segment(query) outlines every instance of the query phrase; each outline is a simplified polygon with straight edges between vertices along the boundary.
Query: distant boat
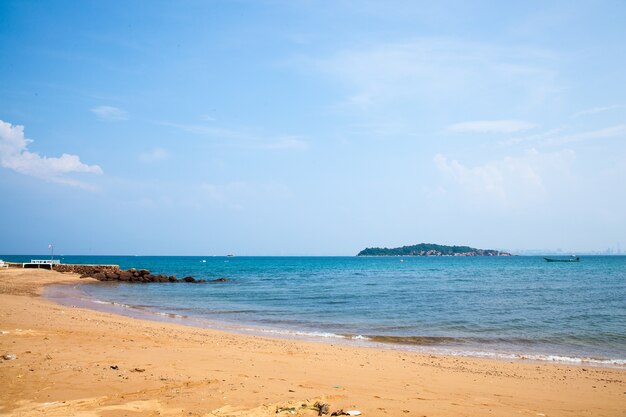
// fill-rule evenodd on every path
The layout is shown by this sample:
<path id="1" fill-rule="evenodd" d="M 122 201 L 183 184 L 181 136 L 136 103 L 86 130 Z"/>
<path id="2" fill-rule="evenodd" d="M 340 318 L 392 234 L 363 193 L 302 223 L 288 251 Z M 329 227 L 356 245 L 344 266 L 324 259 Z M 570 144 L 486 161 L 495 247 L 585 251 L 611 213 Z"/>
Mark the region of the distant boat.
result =
<path id="1" fill-rule="evenodd" d="M 571 255 L 573 256 L 569 258 L 545 258 L 544 256 L 545 261 L 550 262 L 578 262 L 580 261 L 580 257 Z"/>
<path id="2" fill-rule="evenodd" d="M 225 256 L 229 257 L 233 257 L 236 255 L 232 254 L 228 254 Z"/>

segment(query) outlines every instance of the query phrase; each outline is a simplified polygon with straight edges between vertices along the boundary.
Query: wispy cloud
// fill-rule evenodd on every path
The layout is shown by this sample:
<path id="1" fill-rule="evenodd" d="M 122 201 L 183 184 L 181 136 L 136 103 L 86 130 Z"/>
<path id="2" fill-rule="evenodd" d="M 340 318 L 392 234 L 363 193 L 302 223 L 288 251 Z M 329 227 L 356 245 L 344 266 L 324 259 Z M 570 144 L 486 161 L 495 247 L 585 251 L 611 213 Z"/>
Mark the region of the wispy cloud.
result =
<path id="1" fill-rule="evenodd" d="M 284 150 L 303 151 L 309 148 L 308 142 L 302 136 L 280 136 L 274 137 L 262 135 L 248 129 L 235 129 L 202 125 L 200 124 L 186 124 L 167 122 L 159 122 L 160 125 L 171 127 L 189 133 L 206 136 L 212 138 L 230 140 L 230 144 L 235 144 L 241 147 L 255 148 L 271 150 Z"/>
<path id="2" fill-rule="evenodd" d="M 474 98 L 488 95 L 496 97 L 509 97 L 514 94 L 521 102 L 536 103 L 542 101 L 547 96 L 559 90 L 553 54 L 545 50 L 508 45 L 504 47 L 494 44 L 471 42 L 449 38 L 417 38 L 398 42 L 380 43 L 366 47 L 360 46 L 343 50 L 326 57 L 293 60 L 304 71 L 316 71 L 341 82 L 347 92 L 344 104 L 361 109 L 365 109 L 402 100 L 416 100 L 421 103 L 427 102 L 438 102 L 463 97 Z"/>
<path id="3" fill-rule="evenodd" d="M 557 137 L 550 140 L 550 144 L 561 144 L 575 142 L 608 138 L 622 136 L 626 136 L 626 125 L 618 125 L 610 127 L 568 135 L 567 136 Z"/>
<path id="4" fill-rule="evenodd" d="M 240 204 L 236 202 L 237 198 L 249 188 L 249 184 L 242 182 L 232 182 L 227 184 L 212 184 L 206 183 L 200 185 L 201 195 L 207 199 L 212 204 L 222 206 L 238 211 L 243 210 L 244 207 Z"/>
<path id="5" fill-rule="evenodd" d="M 626 137 L 626 125 L 617 125 L 598 129 L 574 133 L 568 133 L 568 128 L 564 127 L 559 127 L 535 134 L 525 136 L 515 137 L 499 142 L 499 144 L 505 146 L 510 145 L 514 145 L 522 143 L 533 143 L 539 145 L 550 145 L 552 146 L 585 141 L 603 139 L 622 136 Z"/>
<path id="6" fill-rule="evenodd" d="M 568 172 L 575 158 L 575 152 L 567 150 L 551 153 L 541 153 L 534 149 L 530 149 L 520 156 L 508 156 L 502 159 L 488 162 L 482 165 L 470 167 L 454 159 L 450 160 L 446 155 L 438 154 L 433 158 L 435 165 L 444 178 L 460 188 L 465 192 L 480 198 L 490 198 L 506 205 L 516 205 L 545 196 L 547 191 L 546 182 L 556 177 L 561 177 Z"/>
<path id="7" fill-rule="evenodd" d="M 42 156 L 35 152 L 29 151 L 28 147 L 33 141 L 24 137 L 24 126 L 16 125 L 0 120 L 0 166 L 22 174 L 34 177 L 47 181 L 86 188 L 91 188 L 87 184 L 66 176 L 72 173 L 83 173 L 102 174 L 102 169 L 97 165 L 87 165 L 81 162 L 78 156 L 64 153 L 59 157 L 50 157 Z"/>
<path id="8" fill-rule="evenodd" d="M 556 137 L 563 134 L 561 133 L 567 130 L 563 127 L 560 127 L 529 135 L 514 137 L 499 142 L 499 145 L 505 146 L 514 145 L 527 142 L 543 143 Z"/>
<path id="9" fill-rule="evenodd" d="M 214 126 L 209 126 L 201 124 L 178 123 L 162 121 L 157 123 L 160 125 L 177 129 L 184 132 L 221 139 L 246 140 L 254 140 L 255 136 L 246 130 L 241 129 L 239 130 Z"/>
<path id="10" fill-rule="evenodd" d="M 169 152 L 164 149 L 160 148 L 155 148 L 148 151 L 144 152 L 139 155 L 139 160 L 144 163 L 149 163 L 161 161 L 168 159 L 170 156 Z"/>
<path id="11" fill-rule="evenodd" d="M 113 121 L 119 121 L 128 120 L 128 113 L 125 111 L 119 108 L 111 106 L 102 105 L 97 107 L 92 108 L 89 110 L 102 120 Z"/>
<path id="12" fill-rule="evenodd" d="M 218 120 L 215 117 L 208 115 L 205 114 L 200 117 L 201 119 L 202 120 L 206 122 L 213 122 Z"/>
<path id="13" fill-rule="evenodd" d="M 484 120 L 482 121 L 471 121 L 453 124 L 447 127 L 447 130 L 456 133 L 511 133 L 528 130 L 537 126 L 526 121 L 512 120 Z"/>
<path id="14" fill-rule="evenodd" d="M 577 118 L 581 117 L 600 113 L 608 111 L 615 109 L 620 107 L 617 105 L 610 105 L 612 106 L 597 107 L 584 110 L 580 111 L 576 113 L 571 116 L 573 118 Z"/>
<path id="15" fill-rule="evenodd" d="M 283 150 L 294 150 L 303 151 L 308 149 L 310 145 L 306 141 L 299 137 L 286 137 L 273 142 L 272 142 L 264 146 L 266 149 Z"/>

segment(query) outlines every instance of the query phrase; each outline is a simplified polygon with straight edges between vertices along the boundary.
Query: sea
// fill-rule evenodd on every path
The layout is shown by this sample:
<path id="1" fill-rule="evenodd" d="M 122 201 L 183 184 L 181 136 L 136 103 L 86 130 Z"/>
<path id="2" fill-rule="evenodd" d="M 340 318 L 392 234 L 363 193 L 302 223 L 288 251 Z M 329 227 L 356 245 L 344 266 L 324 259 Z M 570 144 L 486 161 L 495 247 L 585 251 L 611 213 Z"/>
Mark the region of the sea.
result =
<path id="1" fill-rule="evenodd" d="M 578 263 L 548 263 L 542 257 L 526 256 L 502 257 L 340 257 L 62 256 L 62 263 L 116 264 L 123 268 L 144 268 L 154 273 L 206 279 L 227 278 L 229 282 L 209 283 L 161 283 L 139 284 L 101 282 L 78 285 L 72 289 L 48 288 L 47 296 L 67 305 L 85 305 L 138 317 L 181 322 L 188 325 L 270 336 L 418 351 L 425 353 L 626 367 L 626 256 L 583 256 Z M 30 260 L 31 256 L 3 256 L 6 261 L 20 262 Z"/>

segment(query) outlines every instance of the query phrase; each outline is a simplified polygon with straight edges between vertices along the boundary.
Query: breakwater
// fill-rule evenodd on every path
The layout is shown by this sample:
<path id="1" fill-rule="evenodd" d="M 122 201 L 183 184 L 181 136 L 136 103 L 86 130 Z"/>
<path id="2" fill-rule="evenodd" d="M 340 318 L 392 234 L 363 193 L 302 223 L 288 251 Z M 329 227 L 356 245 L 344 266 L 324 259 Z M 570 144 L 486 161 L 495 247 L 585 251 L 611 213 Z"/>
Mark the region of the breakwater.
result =
<path id="1" fill-rule="evenodd" d="M 202 283 L 209 282 L 213 283 L 230 281 L 226 278 L 219 278 L 211 280 L 199 279 L 189 276 L 179 279 L 174 275 L 152 274 L 149 270 L 132 268 L 122 271 L 118 265 L 94 265 L 72 264 L 58 264 L 53 266 L 53 270 L 60 272 L 67 272 L 81 274 L 81 278 L 93 278 L 102 281 L 116 281 L 134 283 L 175 283 L 179 282 L 192 283 Z"/>
<path id="2" fill-rule="evenodd" d="M 191 276 L 186 276 L 180 279 L 175 275 L 152 274 L 149 269 L 144 269 L 130 268 L 126 270 L 122 270 L 119 265 L 109 264 L 69 264 L 37 263 L 28 262 L 22 263 L 11 262 L 6 264 L 12 268 L 39 268 L 50 269 L 62 273 L 70 273 L 79 274 L 81 278 L 93 278 L 102 281 L 116 281 L 134 283 L 175 283 L 179 282 L 192 283 L 218 283 L 231 281 L 227 278 L 205 279 L 198 279 Z"/>
<path id="3" fill-rule="evenodd" d="M 117 274 L 121 273 L 119 265 L 100 265 L 78 264 L 57 264 L 52 266 L 52 269 L 58 272 L 73 273 L 90 276 L 97 273 L 106 273 Z"/>

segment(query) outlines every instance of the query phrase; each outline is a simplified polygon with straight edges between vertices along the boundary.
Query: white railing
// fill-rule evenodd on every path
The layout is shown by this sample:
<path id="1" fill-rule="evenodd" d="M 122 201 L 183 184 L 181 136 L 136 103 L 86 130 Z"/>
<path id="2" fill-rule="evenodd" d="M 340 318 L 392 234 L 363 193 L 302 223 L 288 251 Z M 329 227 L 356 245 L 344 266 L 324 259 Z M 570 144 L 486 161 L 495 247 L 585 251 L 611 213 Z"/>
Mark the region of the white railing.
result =
<path id="1" fill-rule="evenodd" d="M 60 264 L 60 260 L 31 260 L 30 264 L 41 264 L 56 265 Z"/>

